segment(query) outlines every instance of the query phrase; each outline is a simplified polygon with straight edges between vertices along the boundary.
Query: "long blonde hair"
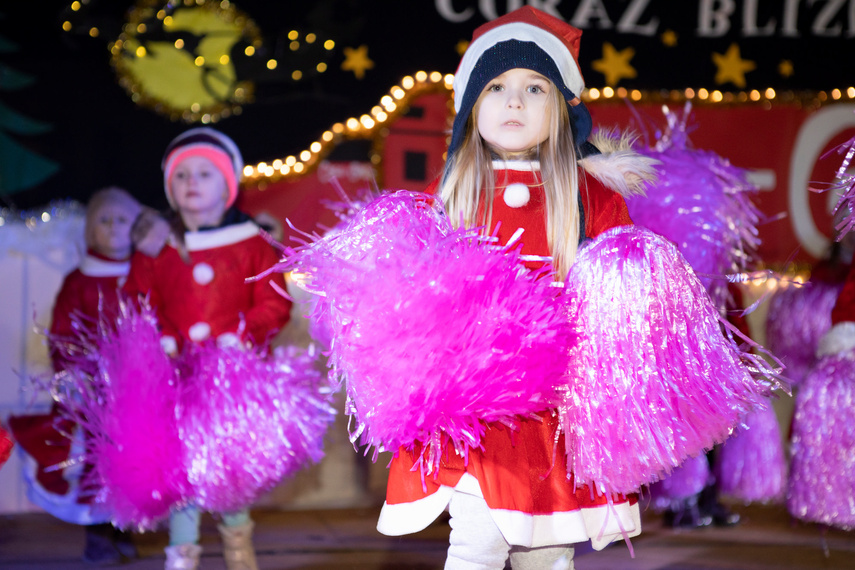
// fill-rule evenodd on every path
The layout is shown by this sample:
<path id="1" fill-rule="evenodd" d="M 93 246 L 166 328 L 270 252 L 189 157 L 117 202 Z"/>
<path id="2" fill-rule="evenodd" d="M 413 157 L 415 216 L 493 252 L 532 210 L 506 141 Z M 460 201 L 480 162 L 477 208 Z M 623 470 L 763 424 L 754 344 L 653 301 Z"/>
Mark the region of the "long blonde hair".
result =
<path id="1" fill-rule="evenodd" d="M 539 159 L 546 202 L 546 227 L 549 250 L 559 279 L 565 278 L 575 258 L 578 245 L 580 220 L 579 207 L 579 185 L 576 149 L 567 105 L 560 91 L 553 84 L 550 90 L 550 111 L 546 115 L 552 118 L 547 139 L 533 151 Z M 439 193 L 444 203 L 452 224 L 456 227 L 462 223 L 467 228 L 485 226 L 486 233 L 492 231 L 492 206 L 495 194 L 495 180 L 493 171 L 491 150 L 480 135 L 476 125 L 482 95 L 478 99 L 467 121 L 464 140 L 444 172 L 440 185 Z"/>

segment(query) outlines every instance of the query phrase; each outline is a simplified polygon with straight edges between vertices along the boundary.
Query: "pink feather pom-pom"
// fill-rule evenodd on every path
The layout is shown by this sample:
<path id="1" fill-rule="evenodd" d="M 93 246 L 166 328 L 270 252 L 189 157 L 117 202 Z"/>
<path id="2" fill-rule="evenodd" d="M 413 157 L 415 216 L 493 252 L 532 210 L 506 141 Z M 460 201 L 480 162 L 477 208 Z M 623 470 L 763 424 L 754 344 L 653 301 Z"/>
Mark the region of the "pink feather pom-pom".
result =
<path id="1" fill-rule="evenodd" d="M 124 302 L 114 325 L 100 324 L 97 333 L 87 333 L 81 338 L 54 394 L 66 411 L 87 433 L 86 462 L 93 466 L 85 484 L 95 490 L 97 508 L 105 511 L 116 526 L 153 529 L 159 521 L 167 517 L 172 506 L 183 502 L 187 491 L 187 481 L 174 414 L 176 401 L 175 372 L 172 364 L 160 346 L 160 336 L 153 310 L 144 306 L 139 310 Z"/>
<path id="2" fill-rule="evenodd" d="M 414 447 L 417 442 L 437 444 L 446 437 L 460 454 L 479 446 L 487 422 L 502 422 L 512 425 L 517 414 L 528 415 L 556 404 L 555 385 L 566 371 L 566 347 L 573 339 L 558 290 L 552 289 L 550 277 L 521 271 L 519 251 L 485 244 L 473 231 L 453 231 L 436 199 L 419 193 L 401 191 L 381 196 L 361 210 L 339 232 L 298 253 L 292 262 L 309 276 L 309 288 L 322 295 L 315 310 L 328 315 L 332 337 L 330 361 L 336 372 L 346 380 L 350 412 L 357 417 L 352 436 L 380 451 Z M 429 472 L 440 459 L 438 452 L 422 465 Z"/>
<path id="3" fill-rule="evenodd" d="M 178 431 L 184 446 L 184 454 L 194 503 L 210 512 L 231 512 L 246 507 L 285 478 L 311 462 L 319 461 L 323 455 L 323 438 L 335 412 L 327 401 L 329 394 L 316 363 L 316 355 L 313 349 L 279 348 L 272 357 L 265 357 L 254 351 L 237 348 L 218 348 L 214 343 L 187 346 L 180 358 L 180 391 L 178 413 Z"/>
<path id="4" fill-rule="evenodd" d="M 590 483 L 607 493 L 632 493 L 644 484 L 660 479 L 685 460 L 726 439 L 739 421 L 771 391 L 771 381 L 763 376 L 777 377 L 761 357 L 741 352 L 721 328 L 724 323 L 700 281 L 672 243 L 650 231 L 629 225 L 604 232 L 580 251 L 567 279 L 569 293 L 573 298 L 571 315 L 583 340 L 570 348 L 570 378 L 561 412 L 566 440 L 568 468 L 579 483 Z"/>
<path id="5" fill-rule="evenodd" d="M 733 497 L 746 503 L 776 501 L 782 498 L 786 488 L 786 474 L 787 468 L 779 424 L 773 408 L 767 403 L 749 414 L 742 424 L 720 448 L 717 453 L 714 471 L 719 492 Z"/>
<path id="6" fill-rule="evenodd" d="M 669 509 L 678 510 L 684 501 L 699 494 L 704 488 L 712 482 L 712 478 L 709 463 L 705 453 L 688 458 L 668 476 L 650 485 L 651 505 L 655 510 L 662 511 Z"/>
<path id="7" fill-rule="evenodd" d="M 822 358 L 803 382 L 796 394 L 792 434 L 790 474 L 787 504 L 789 512 L 796 518 L 849 530 L 855 529 L 855 503 L 852 498 L 855 487 L 855 388 L 855 353 L 851 352 Z"/>
<path id="8" fill-rule="evenodd" d="M 819 340 L 831 327 L 831 313 L 843 284 L 818 281 L 811 281 L 801 286 L 791 285 L 776 292 L 770 300 L 766 323 L 767 347 L 786 365 L 785 374 L 793 385 L 798 385 L 808 373 L 816 362 L 816 352 Z"/>

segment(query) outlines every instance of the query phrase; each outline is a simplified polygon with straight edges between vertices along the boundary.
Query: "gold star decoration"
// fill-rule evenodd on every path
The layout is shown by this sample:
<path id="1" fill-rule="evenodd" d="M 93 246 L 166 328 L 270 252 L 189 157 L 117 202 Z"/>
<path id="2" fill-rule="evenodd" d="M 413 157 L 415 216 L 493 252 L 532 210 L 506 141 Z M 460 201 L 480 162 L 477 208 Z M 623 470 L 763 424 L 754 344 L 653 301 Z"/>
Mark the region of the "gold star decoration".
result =
<path id="1" fill-rule="evenodd" d="M 592 62 L 592 68 L 597 71 L 605 75 L 607 86 L 615 86 L 623 78 L 631 79 L 637 77 L 637 72 L 628 62 L 634 57 L 635 51 L 633 48 L 627 48 L 618 52 L 610 42 L 603 43 L 603 58 Z"/>
<path id="2" fill-rule="evenodd" d="M 465 40 L 461 40 L 456 43 L 455 49 L 458 55 L 458 56 L 462 57 L 465 52 L 468 48 L 470 42 Z"/>
<path id="3" fill-rule="evenodd" d="M 678 36 L 676 32 L 670 29 L 669 29 L 662 33 L 660 37 L 661 41 L 665 46 L 670 47 L 675 47 L 678 42 Z"/>
<path id="4" fill-rule="evenodd" d="M 736 43 L 732 43 L 725 54 L 713 53 L 712 59 L 717 68 L 717 72 L 715 76 L 715 82 L 719 85 L 730 82 L 740 88 L 746 87 L 745 73 L 752 71 L 756 68 L 755 62 L 750 60 L 742 60 L 740 53 L 740 49 Z"/>
<path id="5" fill-rule="evenodd" d="M 793 64 L 791 60 L 782 60 L 778 66 L 778 71 L 781 76 L 787 78 L 791 77 L 794 73 L 794 68 Z"/>
<path id="6" fill-rule="evenodd" d="M 362 45 L 355 49 L 347 47 L 343 49 L 345 60 L 341 65 L 341 69 L 347 71 L 352 71 L 357 79 L 363 79 L 366 70 L 374 67 L 374 62 L 368 58 L 368 46 Z"/>

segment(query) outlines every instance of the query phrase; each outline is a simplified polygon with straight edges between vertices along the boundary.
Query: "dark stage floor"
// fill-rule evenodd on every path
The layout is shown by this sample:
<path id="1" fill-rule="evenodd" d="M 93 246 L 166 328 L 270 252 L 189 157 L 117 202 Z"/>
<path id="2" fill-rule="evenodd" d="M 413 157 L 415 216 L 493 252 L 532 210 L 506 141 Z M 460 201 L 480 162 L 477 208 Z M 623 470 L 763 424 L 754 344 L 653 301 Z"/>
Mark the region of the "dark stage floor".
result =
<path id="1" fill-rule="evenodd" d="M 788 569 L 855 569 L 855 533 L 831 530 L 824 533 L 815 526 L 792 522 L 785 509 L 779 506 L 736 508 L 743 518 L 740 525 L 728 528 L 705 528 L 688 531 L 664 530 L 659 516 L 651 512 L 644 513 L 644 533 L 631 541 L 636 557 L 631 558 L 626 545 L 620 542 L 598 553 L 582 546 L 577 550 L 576 565 L 577 570 L 665 570 L 716 569 L 773 570 Z M 442 520 L 419 534 L 401 538 L 384 537 L 375 531 L 378 508 L 304 511 L 257 510 L 252 513 L 257 525 L 255 539 L 260 568 L 265 570 L 284 569 L 367 569 L 378 570 L 407 569 L 430 570 L 442 568 L 447 546 L 448 525 Z M 45 514 L 26 514 L 0 517 L 0 570 L 28 569 L 73 570 L 93 567 L 80 561 L 84 535 L 83 528 L 63 523 Z M 131 570 L 163 569 L 163 549 L 167 539 L 165 531 L 136 536 L 141 558 L 119 566 Z M 207 517 L 203 523 L 203 570 L 224 569 L 215 522 Z"/>

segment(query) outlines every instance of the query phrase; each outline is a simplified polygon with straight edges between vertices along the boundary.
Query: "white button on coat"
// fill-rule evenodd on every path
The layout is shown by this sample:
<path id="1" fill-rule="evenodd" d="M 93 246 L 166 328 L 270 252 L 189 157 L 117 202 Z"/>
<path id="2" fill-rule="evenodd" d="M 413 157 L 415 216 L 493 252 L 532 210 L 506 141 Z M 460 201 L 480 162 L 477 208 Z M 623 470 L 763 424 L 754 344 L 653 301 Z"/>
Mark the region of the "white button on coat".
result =
<path id="1" fill-rule="evenodd" d="M 203 262 L 195 265 L 192 270 L 194 281 L 201 285 L 207 285 L 214 279 L 214 269 L 208 264 Z"/>
<path id="2" fill-rule="evenodd" d="M 519 208 L 526 205 L 530 199 L 530 192 L 526 184 L 520 183 L 513 183 L 506 187 L 503 194 L 503 200 L 510 208 Z"/>
<path id="3" fill-rule="evenodd" d="M 209 324 L 204 322 L 199 322 L 189 327 L 188 335 L 191 340 L 195 342 L 200 342 L 205 340 L 210 337 L 211 332 L 211 328 Z"/>

